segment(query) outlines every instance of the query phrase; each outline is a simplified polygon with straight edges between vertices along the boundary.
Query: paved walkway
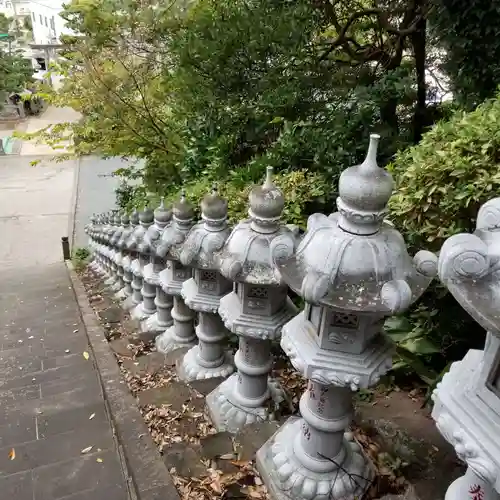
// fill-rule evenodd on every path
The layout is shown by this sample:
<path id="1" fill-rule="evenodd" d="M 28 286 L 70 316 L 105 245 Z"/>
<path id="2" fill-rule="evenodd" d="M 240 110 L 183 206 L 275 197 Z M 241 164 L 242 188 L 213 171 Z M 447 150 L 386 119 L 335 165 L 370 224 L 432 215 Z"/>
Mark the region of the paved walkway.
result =
<path id="1" fill-rule="evenodd" d="M 61 255 L 60 237 L 68 235 L 68 219 L 72 197 L 75 161 L 59 163 L 44 161 L 36 167 L 30 166 L 30 161 L 41 157 L 2 156 L 0 162 L 0 272 L 5 268 L 30 266 L 36 264 L 44 264 L 60 261 Z"/>
<path id="2" fill-rule="evenodd" d="M 0 157 L 0 482 L 0 499 L 20 500 L 127 500 L 129 495 L 114 431 L 102 392 L 100 381 L 66 267 L 62 260 L 60 237 L 68 234 L 68 225 L 74 182 L 74 162 L 56 163 L 44 161 L 42 166 L 30 167 L 29 159 L 41 158 L 38 151 L 35 157 Z M 84 357 L 83 352 L 89 353 L 89 360 Z"/>
<path id="3" fill-rule="evenodd" d="M 100 384 L 67 271 L 63 262 L 26 270 L 21 273 L 13 270 L 0 273 L 0 409 L 0 486 L 1 498 L 19 500 L 123 500 L 128 498 L 125 480 L 113 431 L 106 408 Z M 90 353 L 89 360 L 85 359 L 83 352 Z"/>

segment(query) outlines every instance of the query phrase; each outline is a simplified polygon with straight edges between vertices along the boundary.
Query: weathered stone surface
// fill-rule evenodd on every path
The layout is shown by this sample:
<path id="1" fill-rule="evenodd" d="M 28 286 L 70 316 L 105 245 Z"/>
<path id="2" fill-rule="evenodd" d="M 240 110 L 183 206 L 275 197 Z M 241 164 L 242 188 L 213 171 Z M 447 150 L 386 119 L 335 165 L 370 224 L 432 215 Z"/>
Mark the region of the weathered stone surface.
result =
<path id="1" fill-rule="evenodd" d="M 413 486 L 410 486 L 405 492 L 404 494 L 400 495 L 386 495 L 380 498 L 380 500 L 419 500 L 419 497 L 417 495 Z"/>
<path id="2" fill-rule="evenodd" d="M 138 395 L 139 404 L 143 406 L 150 405 L 161 406 L 162 404 L 169 405 L 172 410 L 177 411 L 182 411 L 183 405 L 191 401 L 192 397 L 192 394 L 189 388 L 184 384 L 173 381 L 164 387 L 148 389 L 141 391 Z"/>
<path id="3" fill-rule="evenodd" d="M 105 323 L 119 323 L 123 318 L 124 313 L 122 308 L 118 306 L 111 306 L 106 309 L 98 312 L 98 314 L 101 321 Z"/>
<path id="4" fill-rule="evenodd" d="M 165 365 L 171 367 L 176 366 L 177 364 L 182 358 L 189 349 L 189 347 L 183 347 L 172 350 L 165 355 Z"/>
<path id="5" fill-rule="evenodd" d="M 105 488 L 111 485 L 118 485 L 123 484 L 123 477 L 121 467 L 115 450 L 82 455 L 78 458 L 39 468 L 33 471 L 33 478 L 35 490 L 35 499 L 40 500 L 55 500 L 73 494 L 89 490 L 89 478 L 93 478 L 91 485 Z M 96 458 L 100 458 L 103 462 L 98 462 Z"/>
<path id="6" fill-rule="evenodd" d="M 199 478 L 208 475 L 207 467 L 200 460 L 200 447 L 193 445 L 186 445 L 183 443 L 175 443 L 164 450 L 163 460 L 165 464 L 170 471 L 173 467 L 176 473 L 183 477 L 190 478 L 194 477 Z"/>
<path id="7" fill-rule="evenodd" d="M 233 435 L 227 432 L 221 432 L 207 436 L 201 439 L 201 452 L 205 458 L 214 459 L 229 454 L 233 454 Z"/>
<path id="8" fill-rule="evenodd" d="M 217 377 L 208 379 L 192 381 L 188 383 L 188 385 L 202 395 L 205 396 L 214 390 L 218 385 L 224 381 L 224 377 Z"/>
<path id="9" fill-rule="evenodd" d="M 133 353 L 128 347 L 129 343 L 127 339 L 123 338 L 119 338 L 114 340 L 109 343 L 110 346 L 113 351 L 114 352 L 120 356 L 124 357 L 133 358 Z"/>
<path id="10" fill-rule="evenodd" d="M 126 359 L 123 360 L 123 367 L 133 375 L 142 376 L 147 374 L 151 375 L 164 368 L 165 364 L 164 355 L 156 352 L 152 352 L 144 356 L 139 356 L 136 360 Z"/>
<path id="11" fill-rule="evenodd" d="M 380 445 L 381 449 L 401 458 L 409 464 L 405 469 L 404 473 L 409 482 L 415 487 L 416 494 L 423 499 L 438 498 L 443 498 L 449 484 L 463 473 L 463 466 L 458 460 L 452 447 L 442 438 L 430 416 L 429 410 L 421 407 L 421 399 L 409 396 L 406 391 L 393 391 L 388 394 L 384 393 L 376 396 L 373 402 L 358 402 L 356 406 L 355 420 L 358 425 L 370 433 L 375 441 Z"/>
<path id="12" fill-rule="evenodd" d="M 239 431 L 235 437 L 235 447 L 239 460 L 247 461 L 254 460 L 257 450 L 277 431 L 280 426 L 277 422 L 262 422 L 255 424 L 250 424 Z"/>
<path id="13" fill-rule="evenodd" d="M 92 499 L 113 500 L 123 500 L 127 498 L 125 477 L 120 463 L 113 431 L 107 414 L 100 384 L 94 363 L 94 352 L 89 346 L 86 332 L 81 323 L 80 315 L 65 265 L 61 263 L 57 265 L 23 270 L 29 278 L 22 287 L 18 283 L 9 290 L 9 300 L 18 297 L 16 308 L 0 307 L 0 325 L 10 324 L 12 328 L 0 331 L 3 346 L 9 349 L 0 352 L 0 470 L 0 497 L 21 500 L 57 500 L 68 497 L 84 500 L 87 493 L 92 489 Z M 6 282 L 3 269 L 0 276 L 0 297 L 4 297 Z M 96 453 L 82 454 L 82 450 L 92 445 Z M 14 461 L 8 456 L 13 448 L 16 455 Z M 90 356 L 88 360 L 81 354 L 86 350 Z"/>

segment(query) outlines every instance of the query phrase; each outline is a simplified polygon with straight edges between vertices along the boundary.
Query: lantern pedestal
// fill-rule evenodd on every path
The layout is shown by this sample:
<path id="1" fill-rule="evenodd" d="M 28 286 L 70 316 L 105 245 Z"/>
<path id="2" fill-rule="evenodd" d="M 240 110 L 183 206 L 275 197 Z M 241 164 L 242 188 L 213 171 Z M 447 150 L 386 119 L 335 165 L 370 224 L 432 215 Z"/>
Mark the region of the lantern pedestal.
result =
<path id="1" fill-rule="evenodd" d="M 115 292 L 119 292 L 125 285 L 123 278 L 124 274 L 122 263 L 123 255 L 120 251 L 115 254 L 116 274 L 116 278 L 115 283 L 111 286 L 111 290 Z"/>
<path id="2" fill-rule="evenodd" d="M 500 496 L 495 490 L 500 490 L 500 415 L 489 404 L 496 396 L 489 390 L 481 379 L 484 355 L 482 350 L 470 350 L 462 361 L 453 363 L 449 371 L 437 386 L 433 394 L 434 405 L 432 415 L 441 434 L 454 448 L 459 458 L 469 465 L 466 474 L 450 485 L 445 500 L 460 500 L 464 498 L 487 500 L 499 500 Z M 498 344 L 499 340 L 494 337 L 490 343 Z"/>
<path id="3" fill-rule="evenodd" d="M 247 311 L 240 300 L 240 296 L 245 297 L 245 284 L 240 284 L 241 291 L 237 293 L 233 291 L 220 300 L 219 312 L 226 328 L 239 336 L 239 348 L 233 360 L 238 372 L 225 381 L 207 396 L 206 403 L 212 420 L 217 430 L 235 432 L 249 424 L 274 419 L 274 410 L 285 398 L 285 393 L 276 380 L 268 378 L 272 368 L 271 341 L 279 339 L 282 325 L 296 313 L 295 306 L 282 290 L 275 290 L 275 296 L 280 298 L 281 305 L 274 314 L 267 316 L 253 314 L 251 309 Z"/>
<path id="4" fill-rule="evenodd" d="M 289 420 L 257 453 L 257 464 L 265 482 L 276 500 L 353 500 L 361 497 L 370 485 L 374 475 L 373 467 L 351 434 L 346 431 L 352 420 L 352 392 L 375 384 L 391 365 L 392 345 L 381 335 L 376 335 L 360 353 L 329 350 L 320 347 L 318 338 L 311 329 L 311 324 L 306 318 L 306 313 L 302 312 L 283 327 L 281 346 L 295 367 L 309 382 L 308 389 L 300 399 L 300 409 L 302 418 Z"/>
<path id="5" fill-rule="evenodd" d="M 341 444 L 337 456 L 326 459 L 327 455 L 319 456 L 317 450 L 323 449 L 325 454 L 330 451 L 325 445 L 332 440 L 325 439 L 322 446 L 317 440 L 327 437 L 328 427 L 333 430 L 339 422 L 324 420 L 317 417 L 316 425 L 323 430 L 313 430 L 304 418 L 291 417 L 257 453 L 257 466 L 272 498 L 279 500 L 352 500 L 360 498 L 370 485 L 374 475 L 374 471 L 369 460 L 365 455 L 351 433 L 344 433 L 342 428 L 335 437 Z M 306 443 L 313 441 L 313 431 L 315 441 L 314 448 L 309 451 Z"/>
<path id="6" fill-rule="evenodd" d="M 135 307 L 131 314 L 131 317 L 136 320 L 141 322 L 153 315 L 156 311 L 155 299 L 156 295 L 156 286 L 154 283 L 154 276 L 153 263 L 144 266 L 142 274 L 142 281 L 143 285 L 141 290 L 141 294 L 144 300 L 139 305 Z"/>
<path id="7" fill-rule="evenodd" d="M 140 268 L 139 259 L 134 259 L 131 264 L 132 283 L 131 281 L 132 294 L 124 301 L 122 306 L 125 310 L 129 310 L 133 309 L 142 302 L 142 278 Z"/>
<path id="8" fill-rule="evenodd" d="M 196 341 L 196 336 L 194 330 L 194 313 L 186 306 L 181 296 L 173 296 L 173 307 L 171 313 L 173 321 L 173 325 L 160 335 L 156 337 L 156 347 L 159 352 L 166 354 L 179 348 L 192 347 Z"/>
<path id="9" fill-rule="evenodd" d="M 178 261 L 167 260 L 167 264 L 165 269 L 159 273 L 159 281 L 164 293 L 173 297 L 173 306 L 171 310 L 171 316 L 174 324 L 156 337 L 156 347 L 158 351 L 167 354 L 179 348 L 190 347 L 194 346 L 196 342 L 196 337 L 194 327 L 194 322 L 195 314 L 185 303 L 181 294 L 183 282 L 190 278 L 191 274 L 191 269 L 182 265 Z"/>
<path id="10" fill-rule="evenodd" d="M 183 283 L 182 294 L 186 304 L 191 310 L 198 312 L 198 324 L 195 331 L 199 344 L 194 346 L 185 354 L 178 367 L 178 375 L 180 380 L 187 382 L 197 380 L 220 377 L 226 377 L 232 374 L 234 370 L 232 357 L 230 353 L 225 351 L 225 341 L 227 337 L 227 331 L 217 312 L 221 298 L 217 295 L 210 295 L 199 288 L 194 278 L 192 278 Z M 209 285 L 216 285 L 215 281 Z"/>
<path id="11" fill-rule="evenodd" d="M 173 305 L 173 299 L 163 291 L 161 284 L 156 287 L 156 293 L 154 301 L 156 308 L 156 313 L 155 313 L 147 319 L 141 323 L 141 331 L 146 332 L 161 332 L 172 326 L 173 322 L 171 312 Z"/>
<path id="12" fill-rule="evenodd" d="M 250 424 L 263 422 L 274 419 L 274 408 L 279 406 L 285 399 L 285 393 L 277 381 L 266 377 L 271 368 L 266 366 L 266 370 L 264 374 L 264 384 L 258 383 L 265 386 L 264 392 L 255 398 L 251 398 L 241 393 L 241 388 L 244 384 L 255 385 L 256 380 L 246 376 L 241 372 L 232 375 L 206 397 L 206 402 L 210 417 L 216 429 L 220 431 L 236 432 L 245 426 Z M 240 370 L 236 354 L 235 361 L 236 367 Z M 260 374 L 254 378 L 260 378 Z"/>

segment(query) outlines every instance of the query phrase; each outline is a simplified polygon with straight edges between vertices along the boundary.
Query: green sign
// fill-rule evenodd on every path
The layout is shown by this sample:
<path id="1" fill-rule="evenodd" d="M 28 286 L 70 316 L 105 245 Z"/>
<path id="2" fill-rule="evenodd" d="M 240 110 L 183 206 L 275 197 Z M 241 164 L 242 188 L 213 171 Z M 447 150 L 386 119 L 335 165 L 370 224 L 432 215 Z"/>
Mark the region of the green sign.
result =
<path id="1" fill-rule="evenodd" d="M 0 38 L 7 38 L 11 36 L 7 33 L 0 33 Z"/>

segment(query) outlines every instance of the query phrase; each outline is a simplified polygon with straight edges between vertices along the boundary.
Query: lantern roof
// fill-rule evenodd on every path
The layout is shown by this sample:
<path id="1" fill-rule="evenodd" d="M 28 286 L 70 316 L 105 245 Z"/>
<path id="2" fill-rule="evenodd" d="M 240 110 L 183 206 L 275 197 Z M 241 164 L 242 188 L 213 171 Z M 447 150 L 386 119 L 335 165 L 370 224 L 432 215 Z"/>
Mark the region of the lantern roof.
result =
<path id="1" fill-rule="evenodd" d="M 154 214 L 154 222 L 159 226 L 164 226 L 170 222 L 172 215 L 172 209 L 165 207 L 163 198 L 161 198 L 160 205 L 155 209 Z"/>
<path id="2" fill-rule="evenodd" d="M 139 214 L 139 218 L 140 224 L 146 226 L 144 227 L 148 227 L 153 223 L 154 219 L 154 214 L 152 210 L 152 209 L 147 206 L 145 206 L 141 212 Z"/>
<path id="3" fill-rule="evenodd" d="M 135 208 L 132 212 L 130 219 L 131 224 L 135 226 L 135 225 L 139 224 L 139 213 L 137 209 Z"/>
<path id="4" fill-rule="evenodd" d="M 215 253 L 221 250 L 230 233 L 230 229 L 227 223 L 228 210 L 227 202 L 219 195 L 215 186 L 214 186 L 211 192 L 204 196 L 200 204 L 202 221 L 193 226 L 186 239 L 180 254 L 180 260 L 183 265 L 212 270 L 217 269 L 217 261 L 215 257 Z"/>
<path id="5" fill-rule="evenodd" d="M 138 248 L 140 252 L 145 253 L 154 250 L 158 244 L 162 233 L 170 220 L 172 215 L 172 211 L 164 206 L 164 200 L 162 198 L 159 206 L 154 210 L 154 223 L 148 227 L 142 242 Z"/>
<path id="6" fill-rule="evenodd" d="M 348 312 L 360 312 L 387 315 L 404 310 L 422 294 L 430 283 L 437 270 L 437 257 L 430 252 L 420 251 L 413 259 L 409 256 L 403 237 L 390 223 L 384 221 L 393 185 L 392 177 L 376 164 L 376 153 L 379 136 L 374 134 L 370 138 L 370 146 L 365 160 L 361 165 L 346 169 L 341 175 L 339 183 L 338 212 L 329 215 L 313 214 L 308 219 L 307 230 L 294 255 L 275 259 L 276 265 L 285 282 L 308 302 L 327 306 Z"/>
<path id="7" fill-rule="evenodd" d="M 194 219 L 194 211 L 192 206 L 186 198 L 183 189 L 179 200 L 173 205 L 172 214 L 172 221 L 167 225 L 163 231 L 161 239 L 156 248 L 156 255 L 161 258 L 170 258 L 175 260 L 179 260 L 179 254 L 181 250 L 180 245 L 184 242 L 187 235 L 193 225 Z"/>
<path id="8" fill-rule="evenodd" d="M 446 240 L 440 252 L 438 267 L 440 279 L 466 311 L 484 328 L 499 337 L 500 334 L 500 198 L 494 198 L 482 205 L 478 213 L 475 232 L 471 234 L 456 234 Z"/>
<path id="9" fill-rule="evenodd" d="M 239 222 L 232 231 L 223 247 L 217 255 L 219 270 L 228 280 L 264 285 L 272 285 L 276 286 L 284 284 L 281 277 L 273 263 L 273 257 L 281 256 L 282 257 L 291 256 L 296 246 L 296 239 L 294 233 L 287 227 L 279 222 L 284 204 L 284 199 L 282 193 L 274 184 L 272 178 L 273 168 L 268 166 L 264 185 L 253 188 L 249 196 L 249 219 Z"/>

